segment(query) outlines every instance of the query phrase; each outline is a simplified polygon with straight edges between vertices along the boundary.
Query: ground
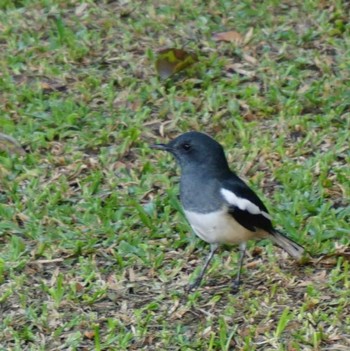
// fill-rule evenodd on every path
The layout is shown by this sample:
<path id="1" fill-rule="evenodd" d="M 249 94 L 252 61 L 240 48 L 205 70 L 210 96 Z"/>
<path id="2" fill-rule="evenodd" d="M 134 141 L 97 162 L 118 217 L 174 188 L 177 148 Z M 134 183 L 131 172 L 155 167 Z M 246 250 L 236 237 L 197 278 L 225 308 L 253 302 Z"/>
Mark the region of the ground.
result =
<path id="1" fill-rule="evenodd" d="M 0 130 L 0 231 L 0 350 L 242 350 L 249 351 L 350 350 L 349 209 L 350 45 L 349 2 L 316 0 L 216 1 L 107 1 L 3 0 L 0 4 Z M 229 284 L 236 273 L 238 254 L 237 247 L 223 247 L 216 256 L 200 288 L 195 292 L 186 295 L 185 286 L 196 277 L 209 247 L 193 235 L 182 214 L 178 199 L 178 169 L 171 156 L 149 149 L 151 143 L 164 142 L 188 130 L 204 131 L 215 137 L 225 148 L 231 167 L 254 188 L 269 209 L 275 225 L 304 246 L 311 256 L 307 263 L 296 262 L 268 241 L 250 242 L 242 276 L 243 283 L 239 292 L 233 295 Z M 199 62 L 167 79 L 159 79 L 155 64 L 159 49 L 177 48 L 196 54 Z"/>

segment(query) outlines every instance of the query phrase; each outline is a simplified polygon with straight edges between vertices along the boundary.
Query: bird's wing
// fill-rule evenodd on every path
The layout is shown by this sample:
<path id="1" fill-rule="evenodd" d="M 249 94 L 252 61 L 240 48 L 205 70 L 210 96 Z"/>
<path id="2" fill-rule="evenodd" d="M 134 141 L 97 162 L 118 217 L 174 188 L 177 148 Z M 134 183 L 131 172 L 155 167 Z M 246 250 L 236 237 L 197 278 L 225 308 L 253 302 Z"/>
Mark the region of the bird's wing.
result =
<path id="1" fill-rule="evenodd" d="M 220 190 L 223 197 L 228 206 L 228 212 L 241 225 L 249 230 L 254 231 L 257 229 L 262 229 L 268 232 L 272 232 L 273 228 L 269 214 L 267 209 L 263 203 L 259 198 L 241 179 L 235 176 L 222 182 L 222 185 Z"/>

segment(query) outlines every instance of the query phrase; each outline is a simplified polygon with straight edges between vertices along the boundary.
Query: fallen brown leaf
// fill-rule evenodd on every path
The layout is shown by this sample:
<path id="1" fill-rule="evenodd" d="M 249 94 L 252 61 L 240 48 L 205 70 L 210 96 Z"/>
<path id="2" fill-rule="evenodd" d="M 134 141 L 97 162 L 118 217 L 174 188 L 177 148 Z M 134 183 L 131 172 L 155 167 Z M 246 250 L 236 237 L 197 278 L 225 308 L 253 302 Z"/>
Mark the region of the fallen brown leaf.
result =
<path id="1" fill-rule="evenodd" d="M 93 331 L 85 331 L 84 334 L 85 337 L 89 339 L 93 339 L 95 335 L 95 332 Z"/>
<path id="2" fill-rule="evenodd" d="M 245 35 L 244 38 L 244 43 L 245 45 L 252 39 L 254 31 L 254 29 L 252 26 Z"/>
<path id="3" fill-rule="evenodd" d="M 240 45 L 242 44 L 244 39 L 242 35 L 239 33 L 235 31 L 228 31 L 226 32 L 214 33 L 212 37 L 213 40 L 220 42 L 221 41 L 237 43 L 235 44 Z"/>
<path id="4" fill-rule="evenodd" d="M 243 59 L 248 63 L 252 65 L 256 65 L 258 63 L 257 59 L 250 55 L 246 53 L 243 54 Z"/>
<path id="5" fill-rule="evenodd" d="M 156 69 L 161 79 L 166 79 L 174 74 L 183 70 L 198 61 L 198 57 L 193 53 L 184 50 L 182 49 L 170 48 L 159 51 L 156 62 Z"/>
<path id="6" fill-rule="evenodd" d="M 251 71 L 250 71 L 243 69 L 244 65 L 239 63 L 233 63 L 235 64 L 230 64 L 225 67 L 227 71 L 233 71 L 241 75 L 245 76 L 249 78 L 253 78 L 255 76 L 255 72 Z"/>
<path id="7" fill-rule="evenodd" d="M 17 140 L 10 136 L 2 133 L 0 133 L 0 150 L 3 150 L 11 154 L 17 153 L 17 154 L 21 155 L 25 155 L 25 152 L 21 145 L 19 144 Z"/>

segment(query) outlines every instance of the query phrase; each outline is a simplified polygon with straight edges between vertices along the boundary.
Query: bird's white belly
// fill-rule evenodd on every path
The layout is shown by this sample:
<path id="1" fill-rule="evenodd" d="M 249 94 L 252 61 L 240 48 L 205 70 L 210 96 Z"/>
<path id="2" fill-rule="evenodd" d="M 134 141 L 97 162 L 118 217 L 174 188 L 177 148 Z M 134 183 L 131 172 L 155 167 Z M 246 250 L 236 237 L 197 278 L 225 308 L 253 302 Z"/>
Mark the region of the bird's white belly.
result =
<path id="1" fill-rule="evenodd" d="M 203 214 L 197 213 L 190 211 L 184 211 L 189 222 L 196 235 L 200 237 L 203 240 L 209 243 L 232 244 L 238 244 L 254 238 L 259 237 L 259 231 L 253 232 L 240 225 L 232 216 L 227 213 L 225 209 L 222 209 L 215 212 Z"/>

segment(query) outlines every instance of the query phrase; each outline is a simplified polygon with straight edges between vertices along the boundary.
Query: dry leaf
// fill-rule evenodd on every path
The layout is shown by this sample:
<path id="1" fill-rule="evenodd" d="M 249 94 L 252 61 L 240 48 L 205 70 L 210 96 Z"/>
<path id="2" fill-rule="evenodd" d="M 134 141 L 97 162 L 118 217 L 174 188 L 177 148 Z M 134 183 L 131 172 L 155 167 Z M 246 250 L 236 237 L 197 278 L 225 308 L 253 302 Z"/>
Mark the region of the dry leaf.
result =
<path id="1" fill-rule="evenodd" d="M 168 312 L 169 315 L 173 314 L 178 308 L 179 304 L 179 300 L 175 300 L 175 302 L 173 306 L 171 307 L 170 308 Z"/>
<path id="2" fill-rule="evenodd" d="M 302 95 L 306 93 L 310 88 L 311 85 L 307 83 L 303 85 L 298 89 L 297 93 Z"/>
<path id="3" fill-rule="evenodd" d="M 77 282 L 76 281 L 75 287 L 77 292 L 82 292 L 84 289 L 84 287 L 81 283 Z"/>
<path id="4" fill-rule="evenodd" d="M 95 336 L 95 332 L 93 331 L 85 331 L 84 334 L 85 337 L 89 339 L 93 339 Z"/>
<path id="5" fill-rule="evenodd" d="M 243 53 L 243 58 L 244 60 L 252 65 L 256 65 L 258 61 L 254 57 L 249 55 L 245 53 Z"/>
<path id="6" fill-rule="evenodd" d="M 11 154 L 16 153 L 20 154 L 21 155 L 25 155 L 25 151 L 17 141 L 12 137 L 8 135 L 1 133 L 0 134 L 0 150 L 4 150 Z"/>
<path id="7" fill-rule="evenodd" d="M 245 65 L 238 63 L 233 63 L 235 64 L 230 64 L 225 66 L 226 70 L 229 71 L 233 71 L 241 75 L 246 76 L 249 78 L 253 78 L 255 76 L 255 72 L 251 71 L 248 71 L 242 68 Z"/>
<path id="8" fill-rule="evenodd" d="M 75 10 L 75 15 L 79 17 L 82 16 L 84 12 L 87 9 L 88 5 L 89 4 L 84 2 L 80 4 Z"/>
<path id="9" fill-rule="evenodd" d="M 57 82 L 46 80 L 48 81 L 43 81 L 39 82 L 40 87 L 45 94 L 51 93 L 57 91 L 62 92 L 67 90 L 67 86 L 65 84 L 61 84 Z"/>
<path id="10" fill-rule="evenodd" d="M 214 33 L 212 37 L 213 40 L 218 41 L 223 41 L 236 43 L 237 45 L 241 45 L 243 42 L 243 38 L 241 34 L 235 31 L 227 31 L 229 32 Z"/>
<path id="11" fill-rule="evenodd" d="M 136 277 L 135 272 L 133 269 L 134 268 L 129 268 L 128 272 L 129 274 L 129 280 L 130 282 L 134 282 L 136 281 Z"/>
<path id="12" fill-rule="evenodd" d="M 16 214 L 13 218 L 17 223 L 20 227 L 24 227 L 25 223 L 29 221 L 29 217 L 25 215 L 26 214 L 19 212 L 21 213 L 16 213 Z"/>
<path id="13" fill-rule="evenodd" d="M 108 289 L 112 290 L 117 291 L 121 289 L 121 284 L 117 281 L 115 276 L 113 275 L 111 275 L 107 277 L 107 285 Z"/>
<path id="14" fill-rule="evenodd" d="M 252 39 L 254 31 L 254 29 L 252 26 L 245 35 L 244 38 L 244 43 L 245 45 Z"/>
<path id="15" fill-rule="evenodd" d="M 156 69 L 161 79 L 166 79 L 174 74 L 183 70 L 199 60 L 194 53 L 191 53 L 181 49 L 170 48 L 168 49 L 161 50 L 158 54 L 156 62 Z"/>

